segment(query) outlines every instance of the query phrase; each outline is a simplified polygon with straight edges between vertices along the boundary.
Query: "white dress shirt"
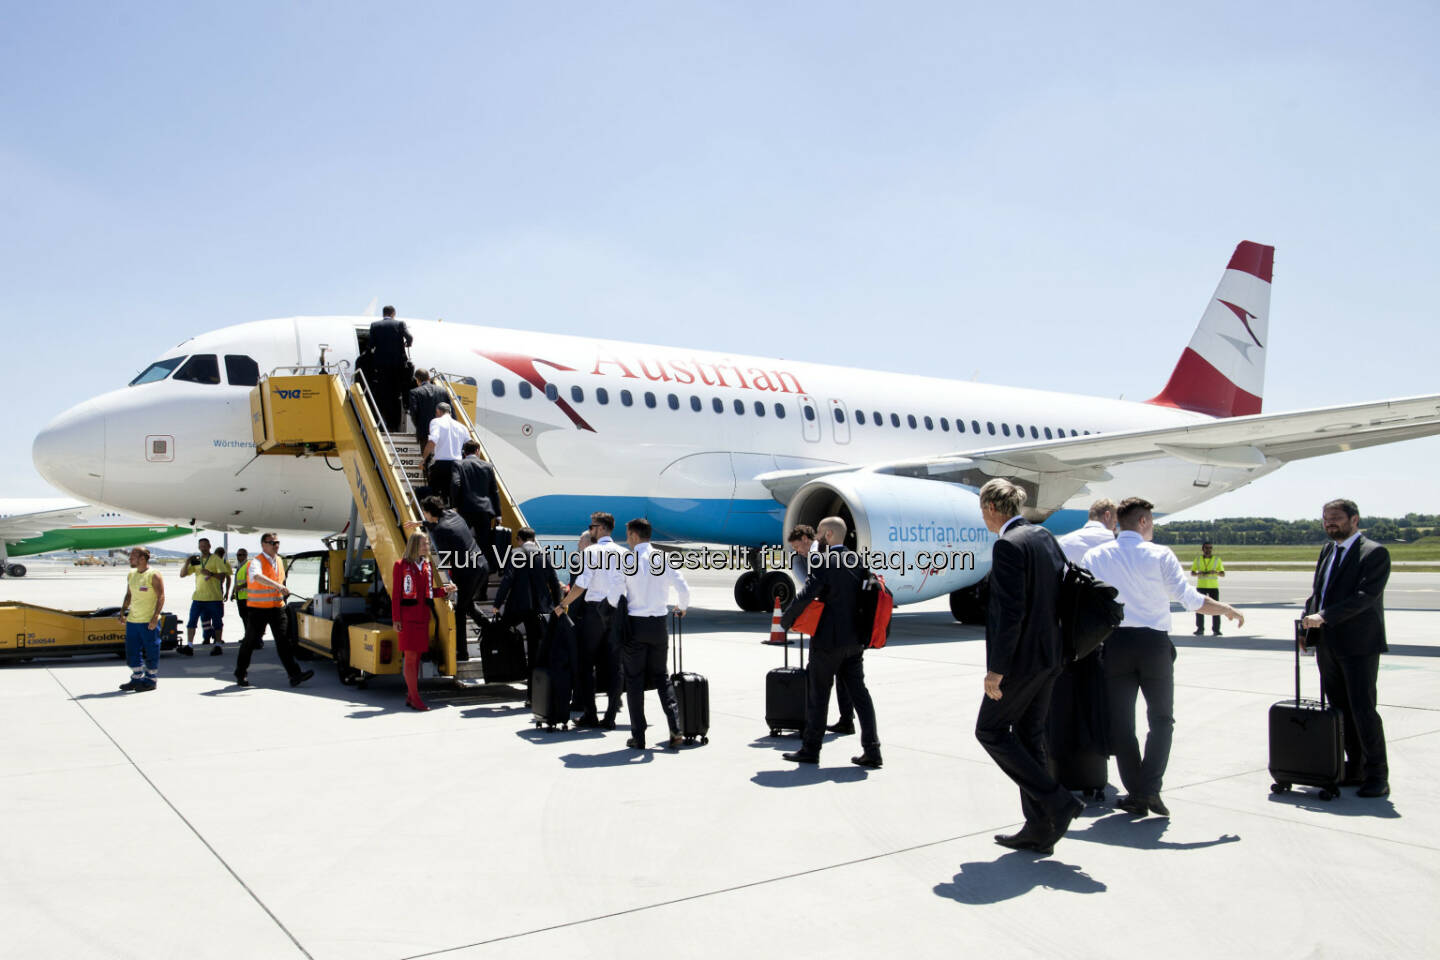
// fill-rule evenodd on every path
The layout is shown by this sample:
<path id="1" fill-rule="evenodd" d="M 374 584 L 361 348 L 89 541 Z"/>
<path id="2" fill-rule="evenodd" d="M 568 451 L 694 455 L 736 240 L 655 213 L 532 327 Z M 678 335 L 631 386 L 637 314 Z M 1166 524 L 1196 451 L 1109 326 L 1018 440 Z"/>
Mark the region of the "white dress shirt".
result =
<path id="1" fill-rule="evenodd" d="M 671 587 L 676 591 L 678 609 L 683 611 L 688 607 L 689 595 L 688 585 L 679 571 L 667 563 L 663 553 L 654 549 L 650 542 L 641 542 L 634 548 L 635 572 L 625 576 L 628 615 L 640 617 L 652 617 L 665 616 L 668 612 L 668 598 Z"/>
<path id="2" fill-rule="evenodd" d="M 1058 543 L 1067 560 L 1081 566 L 1084 555 L 1092 548 L 1114 541 L 1115 533 L 1096 520 L 1090 520 L 1080 528 L 1059 538 Z"/>
<path id="3" fill-rule="evenodd" d="M 615 606 L 626 591 L 624 570 L 627 550 L 607 535 L 585 549 L 581 555 L 582 569 L 573 583 L 586 590 L 585 601 L 596 603 L 607 600 Z"/>
<path id="4" fill-rule="evenodd" d="M 1170 548 L 1145 541 L 1138 532 L 1123 529 L 1112 542 L 1092 548 L 1084 556 L 1081 564 L 1098 578 L 1115 587 L 1124 606 L 1123 627 L 1142 627 L 1169 633 L 1171 624 L 1170 602 L 1179 602 L 1188 612 L 1200 608 L 1206 600 L 1189 582 L 1176 556 Z"/>
<path id="5" fill-rule="evenodd" d="M 803 556 L 797 552 L 792 555 L 792 574 L 802 585 L 809 578 L 809 565 L 808 556 Z M 821 549 L 819 540 L 813 538 L 808 553 L 813 554 L 818 553 Z"/>
<path id="6" fill-rule="evenodd" d="M 429 426 L 428 441 L 435 444 L 433 454 L 436 461 L 461 461 L 463 444 L 471 438 L 465 427 L 448 414 L 432 419 Z"/>
<path id="7" fill-rule="evenodd" d="M 1322 618 L 1323 616 L 1324 592 L 1328 585 L 1330 573 L 1337 555 L 1341 558 L 1342 563 L 1361 535 L 1361 531 L 1357 530 L 1354 534 L 1338 544 L 1338 550 L 1332 551 L 1322 574 L 1320 582 L 1321 586 L 1321 594 L 1320 601 Z"/>

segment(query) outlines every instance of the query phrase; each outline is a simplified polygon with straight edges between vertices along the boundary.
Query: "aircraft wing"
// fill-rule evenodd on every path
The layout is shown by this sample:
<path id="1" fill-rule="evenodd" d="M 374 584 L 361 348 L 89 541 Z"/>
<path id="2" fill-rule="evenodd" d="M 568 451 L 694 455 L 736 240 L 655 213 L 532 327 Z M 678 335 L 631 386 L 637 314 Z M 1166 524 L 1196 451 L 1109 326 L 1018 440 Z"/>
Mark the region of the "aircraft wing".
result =
<path id="1" fill-rule="evenodd" d="M 875 464 L 864 468 L 875 472 L 955 482 L 978 487 L 991 477 L 1006 477 L 1022 484 L 1030 494 L 1030 503 L 1042 516 L 1054 511 L 1092 482 L 1109 479 L 1108 468 L 1123 463 L 1168 457 L 1194 464 L 1221 467 L 1272 467 L 1290 461 L 1440 434 L 1440 394 L 1282 413 L 1204 420 L 1183 426 L 1108 433 L 963 451 L 926 458 Z M 835 467 L 775 472 L 759 478 L 783 504 L 805 483 L 824 474 L 860 468 Z"/>
<path id="2" fill-rule="evenodd" d="M 77 507 L 35 511 L 30 513 L 8 516 L 0 520 L 0 540 L 9 543 L 40 536 L 47 531 L 71 524 L 81 519 L 86 508 L 82 505 Z"/>

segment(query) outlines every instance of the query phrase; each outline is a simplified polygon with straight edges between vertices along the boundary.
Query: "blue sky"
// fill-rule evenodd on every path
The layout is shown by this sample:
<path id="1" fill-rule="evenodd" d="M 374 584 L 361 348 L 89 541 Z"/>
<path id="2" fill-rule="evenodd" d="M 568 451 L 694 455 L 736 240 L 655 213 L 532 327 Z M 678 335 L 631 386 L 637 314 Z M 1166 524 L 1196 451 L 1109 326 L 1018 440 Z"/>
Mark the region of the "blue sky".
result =
<path id="1" fill-rule="evenodd" d="M 1440 379 L 1435 323 L 1440 245 L 1439 13 L 1434 4 L 1220 4 L 1168 12 L 1147 4 L 1028 4 L 1018 13 L 953 3 L 477 4 L 11 5 L 0 33 L 0 289 L 4 289 L 9 417 L 0 422 L 0 496 L 47 495 L 29 460 L 34 431 L 73 402 L 123 383 L 154 356 L 193 333 L 261 317 L 361 312 L 374 297 L 410 316 L 756 353 L 1141 400 L 1160 390 L 1238 240 L 1277 246 L 1265 410 L 1437 392 Z M 1351 495 L 1367 513 L 1439 512 L 1440 437 L 1297 464 L 1182 516 L 1314 516 L 1325 498 Z"/>

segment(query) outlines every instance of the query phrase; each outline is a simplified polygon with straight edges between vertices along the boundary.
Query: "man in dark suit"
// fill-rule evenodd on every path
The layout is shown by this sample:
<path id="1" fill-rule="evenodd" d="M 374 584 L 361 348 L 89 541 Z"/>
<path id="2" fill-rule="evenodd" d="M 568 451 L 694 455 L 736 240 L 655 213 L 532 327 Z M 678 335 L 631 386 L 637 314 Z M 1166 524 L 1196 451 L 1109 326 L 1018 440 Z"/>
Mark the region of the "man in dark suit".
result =
<path id="1" fill-rule="evenodd" d="M 831 689 L 838 675 L 849 691 L 860 724 L 862 755 L 851 758 L 854 764 L 875 769 L 883 766 L 873 703 L 864 680 L 862 654 L 869 637 L 869 625 L 860 625 L 857 614 L 861 591 L 870 574 L 856 553 L 844 545 L 847 527 L 840 517 L 827 517 L 819 523 L 817 537 L 823 552 L 814 558 L 803 590 L 792 601 L 782 615 L 782 626 L 787 630 L 813 599 L 825 604 L 812 638 L 807 691 L 807 710 L 801 750 L 783 755 L 786 760 L 802 763 L 817 763 L 825 731 Z"/>
<path id="2" fill-rule="evenodd" d="M 435 418 L 437 408 L 440 403 L 448 402 L 448 393 L 444 388 L 431 380 L 429 371 L 422 368 L 414 372 L 415 387 L 409 391 L 408 406 L 418 442 L 422 449 L 429 440 L 429 428 L 431 420 Z"/>
<path id="3" fill-rule="evenodd" d="M 1030 524 L 1018 514 L 1026 499 L 1025 491 L 1009 481 L 997 478 L 986 483 L 979 492 L 982 515 L 988 529 L 999 537 L 993 546 L 986 634 L 987 671 L 975 735 L 997 764 L 1020 788 L 1025 824 L 1018 833 L 994 837 L 1003 846 L 1049 854 L 1084 806 L 1055 779 L 1045 734 L 1053 684 L 1063 667 L 1062 643 L 1057 606 L 1065 558 L 1055 538 L 1045 529 Z"/>
<path id="4" fill-rule="evenodd" d="M 1343 712 L 1347 786 L 1360 782 L 1359 797 L 1380 798 L 1389 795 L 1387 752 L 1382 721 L 1377 710 L 1376 682 L 1380 654 L 1388 651 L 1383 614 L 1383 596 L 1391 565 L 1387 548 L 1361 535 L 1358 508 L 1352 500 L 1337 499 L 1323 505 L 1322 524 L 1331 542 L 1320 554 L 1302 624 L 1308 631 L 1306 646 L 1318 644 L 1317 659 L 1323 689 L 1331 702 Z"/>
<path id="5" fill-rule="evenodd" d="M 409 363 L 407 349 L 413 342 L 413 338 L 403 321 L 396 320 L 394 306 L 386 306 L 383 310 L 382 319 L 372 322 L 369 331 L 368 345 L 370 366 L 377 380 L 373 385 L 376 402 L 387 429 L 392 432 L 400 427 L 402 405 L 406 395 Z"/>
<path id="6" fill-rule="evenodd" d="M 518 531 L 519 548 L 509 553 L 498 589 L 495 603 L 502 627 L 508 628 L 518 624 L 525 625 L 527 658 L 532 669 L 538 665 L 539 646 L 545 630 L 541 615 L 559 604 L 562 594 L 557 574 L 545 553 L 538 546 L 534 530 L 527 526 Z M 527 695 L 529 690 L 529 681 L 527 677 Z"/>
<path id="7" fill-rule="evenodd" d="M 462 459 L 455 468 L 452 487 L 455 508 L 470 526 L 477 544 L 488 551 L 493 541 L 492 528 L 501 503 L 494 468 L 479 456 L 479 443 L 474 440 L 466 440 L 462 447 Z"/>

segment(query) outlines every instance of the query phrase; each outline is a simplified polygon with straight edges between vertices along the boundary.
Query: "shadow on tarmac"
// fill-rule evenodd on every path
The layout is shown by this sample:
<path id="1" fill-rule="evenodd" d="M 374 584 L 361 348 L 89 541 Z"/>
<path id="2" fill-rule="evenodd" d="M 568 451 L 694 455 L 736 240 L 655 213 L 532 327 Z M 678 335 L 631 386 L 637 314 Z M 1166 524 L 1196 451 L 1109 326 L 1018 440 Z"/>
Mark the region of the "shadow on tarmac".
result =
<path id="1" fill-rule="evenodd" d="M 1164 840 L 1163 836 L 1170 825 L 1170 819 L 1163 817 L 1134 818 L 1123 812 L 1091 819 L 1087 829 L 1080 831 L 1072 830 L 1066 834 L 1066 840 L 1079 840 L 1126 848 L 1144 850 L 1194 850 L 1225 844 L 1240 842 L 1239 835 L 1225 834 L 1213 840 L 1180 842 Z"/>
<path id="2" fill-rule="evenodd" d="M 1321 800 L 1317 792 L 1297 787 L 1284 794 L 1271 793 L 1268 798 L 1271 803 L 1300 808 L 1309 811 L 1347 817 L 1368 817 L 1380 819 L 1398 819 L 1402 816 L 1388 797 L 1375 799 L 1355 797 L 1353 790 L 1346 794 L 1342 789 L 1342 796 L 1330 801 Z"/>
<path id="3" fill-rule="evenodd" d="M 816 785 L 822 783 L 849 783 L 868 779 L 869 773 L 868 769 L 848 764 L 848 757 L 845 767 L 827 767 L 809 764 L 794 764 L 794 769 L 760 771 L 750 779 L 755 785 L 771 788 L 786 788 Z"/>
<path id="4" fill-rule="evenodd" d="M 1105 884 L 1089 876 L 1077 865 L 1067 864 L 1052 858 L 1040 858 L 1037 854 L 1015 850 L 994 860 L 964 863 L 951 882 L 938 884 L 932 889 L 937 896 L 972 905 L 992 904 L 1020 897 L 1037 888 L 1042 888 L 1082 894 L 1104 893 L 1108 888 Z"/>

